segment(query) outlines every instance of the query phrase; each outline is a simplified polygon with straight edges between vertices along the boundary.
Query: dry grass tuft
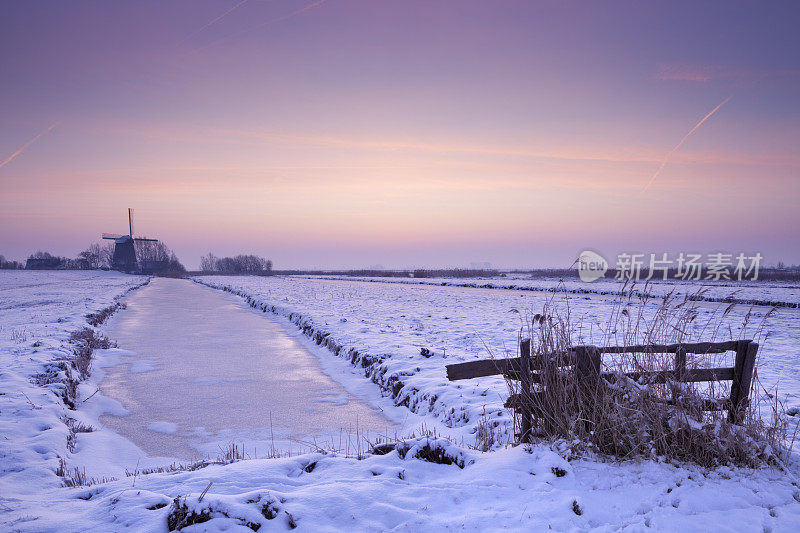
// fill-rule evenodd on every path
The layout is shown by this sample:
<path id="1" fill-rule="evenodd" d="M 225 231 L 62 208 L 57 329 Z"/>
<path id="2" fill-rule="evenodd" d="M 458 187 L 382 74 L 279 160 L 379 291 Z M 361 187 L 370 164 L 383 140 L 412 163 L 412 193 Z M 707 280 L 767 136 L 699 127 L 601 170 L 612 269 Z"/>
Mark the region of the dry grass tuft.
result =
<path id="1" fill-rule="evenodd" d="M 499 431 L 499 422 L 490 420 L 487 416 L 484 407 L 484 411 L 475 428 L 475 442 L 472 448 L 482 452 L 486 452 L 492 449 L 500 442 L 502 438 Z"/>
<path id="2" fill-rule="evenodd" d="M 63 478 L 62 484 L 67 487 L 91 486 L 97 484 L 105 483 L 118 480 L 116 478 L 110 477 L 103 477 L 99 478 L 89 477 L 86 474 L 85 469 L 82 470 L 76 467 L 71 469 L 67 467 L 66 463 L 63 458 L 59 458 L 59 465 L 56 471 L 56 475 Z"/>
<path id="3" fill-rule="evenodd" d="M 531 357 L 541 363 L 540 382 L 528 392 L 522 390 L 518 381 L 508 381 L 511 393 L 521 395 L 534 414 L 532 436 L 566 445 L 569 452 L 596 452 L 618 458 L 640 458 L 685 460 L 709 467 L 725 464 L 755 466 L 766 463 L 779 463 L 787 451 L 784 445 L 787 427 L 785 414 L 777 401 L 772 412 L 765 416 L 752 404 L 757 404 L 757 370 L 754 374 L 750 405 L 738 425 L 729 422 L 726 411 L 704 411 L 704 400 L 728 398 L 730 382 L 688 383 L 668 380 L 664 383 L 637 381 L 625 376 L 625 372 L 650 372 L 674 369 L 675 354 L 648 353 L 604 354 L 601 368 L 604 378 L 592 383 L 579 379 L 574 367 L 568 366 L 565 355 L 578 344 L 592 344 L 584 340 L 586 333 L 599 347 L 713 341 L 722 333 L 727 341 L 749 335 L 759 339 L 766 315 L 755 331 L 747 331 L 752 314 L 748 313 L 740 326 L 734 330 L 727 323 L 732 306 L 709 311 L 708 304 L 700 310 L 696 294 L 678 301 L 671 293 L 659 301 L 630 289 L 626 298 L 618 302 L 604 328 L 588 333 L 582 323 L 571 319 L 568 305 L 557 308 L 552 300 L 524 327 L 531 338 Z M 726 355 L 688 356 L 687 368 L 734 366 L 721 360 Z"/>
<path id="4" fill-rule="evenodd" d="M 91 371 L 92 354 L 95 349 L 106 349 L 117 346 L 106 337 L 98 334 L 92 329 L 87 327 L 72 333 L 70 337 L 70 341 L 77 345 L 74 351 L 74 357 L 72 361 L 73 366 L 79 373 L 82 379 L 86 378 L 90 375 Z"/>
<path id="5" fill-rule="evenodd" d="M 216 463 L 225 464 L 250 458 L 244 451 L 244 445 L 240 446 L 233 442 L 230 442 L 225 448 L 220 447 L 220 452 L 217 457 Z"/>
<path id="6" fill-rule="evenodd" d="M 120 302 L 116 302 L 116 303 L 101 310 L 94 313 L 87 314 L 86 317 L 88 323 L 92 326 L 99 326 L 104 322 L 119 309 L 125 309 L 126 305 Z"/>
<path id="7" fill-rule="evenodd" d="M 86 433 L 93 432 L 95 429 L 90 425 L 85 424 L 74 419 L 67 417 L 65 421 L 69 431 L 67 437 L 67 447 L 70 452 L 74 452 L 77 442 L 77 433 Z"/>

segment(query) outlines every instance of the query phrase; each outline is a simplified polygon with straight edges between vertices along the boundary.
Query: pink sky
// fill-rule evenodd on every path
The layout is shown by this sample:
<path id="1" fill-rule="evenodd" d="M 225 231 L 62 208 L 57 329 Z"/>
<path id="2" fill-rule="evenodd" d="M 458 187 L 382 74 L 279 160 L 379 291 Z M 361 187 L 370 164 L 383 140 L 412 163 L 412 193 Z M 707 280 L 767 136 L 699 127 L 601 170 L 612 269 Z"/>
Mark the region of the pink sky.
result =
<path id="1" fill-rule="evenodd" d="M 189 267 L 197 266 L 201 254 L 257 253 L 272 258 L 277 267 L 464 266 L 477 260 L 503 267 L 569 266 L 580 251 L 591 247 L 611 259 L 619 252 L 762 252 L 766 263 L 800 263 L 800 64 L 800 38 L 794 26 L 800 10 L 795 4 L 682 3 L 407 2 L 207 0 L 190 2 L 126 2 L 14 3 L 3 8 L 0 29 L 0 254 L 19 260 L 39 249 L 72 256 L 106 232 L 124 232 L 127 207 L 135 207 L 137 232 L 163 239 Z M 691 135 L 687 133 L 719 106 Z"/>

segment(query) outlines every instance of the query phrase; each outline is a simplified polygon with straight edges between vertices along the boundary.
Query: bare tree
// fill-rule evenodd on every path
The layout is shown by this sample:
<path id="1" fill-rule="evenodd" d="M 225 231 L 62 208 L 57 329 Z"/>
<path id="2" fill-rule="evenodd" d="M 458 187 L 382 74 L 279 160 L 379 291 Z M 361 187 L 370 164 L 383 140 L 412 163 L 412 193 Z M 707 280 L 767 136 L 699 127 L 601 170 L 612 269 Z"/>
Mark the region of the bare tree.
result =
<path id="1" fill-rule="evenodd" d="M 102 250 L 99 244 L 93 243 L 85 250 L 79 253 L 77 262 L 80 268 L 89 269 L 98 269 L 101 265 Z"/>
<path id="2" fill-rule="evenodd" d="M 134 244 L 136 252 L 137 260 L 141 262 L 168 262 L 171 258 L 171 251 L 162 241 L 141 241 L 135 240 Z"/>
<path id="3" fill-rule="evenodd" d="M 134 241 L 137 259 L 140 265 L 143 269 L 151 271 L 159 275 L 178 275 L 185 272 L 185 267 L 181 264 L 176 255 L 166 244 L 161 241 Z"/>
<path id="4" fill-rule="evenodd" d="M 100 253 L 99 260 L 101 268 L 111 268 L 115 246 L 114 242 L 108 242 L 101 246 L 100 247 Z"/>
<path id="5" fill-rule="evenodd" d="M 202 256 L 200 262 L 200 267 L 201 271 L 208 272 L 213 272 L 217 270 L 218 258 L 211 253 L 206 256 Z"/>

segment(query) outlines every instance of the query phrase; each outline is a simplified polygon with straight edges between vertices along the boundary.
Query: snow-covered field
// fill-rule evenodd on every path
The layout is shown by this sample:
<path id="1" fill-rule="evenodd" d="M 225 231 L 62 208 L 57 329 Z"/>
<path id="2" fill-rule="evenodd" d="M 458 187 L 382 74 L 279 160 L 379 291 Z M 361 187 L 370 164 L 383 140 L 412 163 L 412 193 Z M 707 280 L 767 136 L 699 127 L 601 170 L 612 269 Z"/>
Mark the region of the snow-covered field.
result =
<path id="1" fill-rule="evenodd" d="M 318 276 L 314 278 L 336 279 L 388 283 L 421 284 L 459 287 L 488 288 L 581 294 L 616 295 L 622 290 L 631 290 L 656 297 L 662 297 L 669 293 L 679 298 L 690 296 L 699 300 L 715 302 L 732 302 L 744 304 L 796 308 L 800 307 L 800 284 L 792 282 L 756 281 L 705 280 L 699 281 L 665 280 L 657 279 L 630 283 L 626 286 L 619 281 L 610 279 L 603 279 L 588 283 L 573 279 L 562 280 L 557 278 L 539 277 L 532 278 L 528 275 L 516 274 L 509 274 L 504 277 L 478 278 L 405 278 L 333 276 Z"/>
<path id="2" fill-rule="evenodd" d="M 800 496 L 795 459 L 786 472 L 765 468 L 757 471 L 727 467 L 711 470 L 689 465 L 647 462 L 614 463 L 583 459 L 568 461 L 545 446 L 503 447 L 510 437 L 510 416 L 501 407 L 506 385 L 497 377 L 450 383 L 445 379 L 444 364 L 514 352 L 522 318 L 541 309 L 549 294 L 526 291 L 291 278 L 203 277 L 196 281 L 242 295 L 255 308 L 275 314 L 288 328 L 301 329 L 320 346 L 312 347 L 325 369 L 352 391 L 361 387 L 382 390 L 385 397 L 373 400 L 377 407 L 390 402 L 409 412 L 404 431 L 445 433 L 450 439 L 419 437 L 384 455 L 369 455 L 361 459 L 334 453 L 308 453 L 291 457 L 249 460 L 185 471 L 124 476 L 124 468 L 137 461 L 142 468 L 160 463 L 96 421 L 111 404 L 95 394 L 102 367 L 78 388 L 77 410 L 68 409 L 54 392 L 58 384 L 41 386 L 34 383 L 50 362 L 70 356 L 69 334 L 87 325 L 85 315 L 103 308 L 146 279 L 111 273 L 49 272 L 0 272 L 0 429 L 0 529 L 11 531 L 167 531 L 169 517 L 199 522 L 184 531 L 357 530 L 553 530 L 792 531 L 800 530 Z M 763 349 L 761 371 L 763 381 L 781 386 L 779 394 L 790 402 L 800 403 L 795 341 L 800 338 L 798 310 L 780 309 L 766 320 L 766 329 L 773 332 Z M 611 297 L 588 294 L 570 299 L 571 310 L 594 328 L 601 328 Z M 65 488 L 56 473 L 61 457 L 69 468 L 85 468 L 90 477 L 114 476 L 120 479 L 83 487 Z M 473 449 L 475 425 L 485 417 L 497 432 L 498 448 L 486 453 Z M 76 433 L 72 452 L 68 447 L 67 416 L 98 429 L 90 433 Z M 456 464 L 436 464 L 424 460 L 433 447 Z M 100 355 L 110 365 L 116 356 L 113 349 Z M 745 308 L 732 312 L 733 323 L 745 314 Z M 338 374 L 342 366 L 351 368 L 349 375 Z M 422 347 L 434 353 L 423 358 Z"/>

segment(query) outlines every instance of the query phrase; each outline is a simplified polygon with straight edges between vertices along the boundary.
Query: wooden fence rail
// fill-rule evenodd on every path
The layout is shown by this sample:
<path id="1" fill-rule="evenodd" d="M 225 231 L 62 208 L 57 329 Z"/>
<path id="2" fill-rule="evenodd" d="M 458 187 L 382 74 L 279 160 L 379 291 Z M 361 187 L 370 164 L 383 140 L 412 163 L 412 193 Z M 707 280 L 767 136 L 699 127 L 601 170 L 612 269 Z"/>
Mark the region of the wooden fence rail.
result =
<path id="1" fill-rule="evenodd" d="M 602 354 L 638 353 L 657 354 L 675 354 L 673 370 L 638 372 L 629 372 L 624 375 L 637 381 L 651 383 L 725 381 L 732 381 L 730 397 L 726 399 L 707 399 L 703 405 L 704 410 L 728 410 L 728 420 L 736 425 L 741 421 L 749 401 L 749 396 L 758 344 L 750 340 L 711 342 L 600 347 L 590 346 L 576 346 L 566 353 L 554 354 L 546 361 L 531 356 L 530 339 L 525 339 L 520 342 L 520 356 L 513 358 L 480 360 L 446 366 L 448 380 L 452 381 L 497 375 L 503 375 L 509 379 L 520 381 L 520 394 L 511 395 L 506 403 L 506 407 L 514 408 L 521 417 L 520 442 L 529 441 L 533 414 L 530 401 L 523 401 L 524 394 L 531 397 L 541 394 L 533 390 L 533 385 L 541 382 L 540 371 L 546 363 L 561 367 L 574 367 L 579 380 L 585 382 L 603 378 L 612 380 L 616 372 L 602 372 Z M 717 368 L 687 368 L 687 354 L 699 355 L 724 353 L 729 351 L 736 353 L 734 366 Z"/>

